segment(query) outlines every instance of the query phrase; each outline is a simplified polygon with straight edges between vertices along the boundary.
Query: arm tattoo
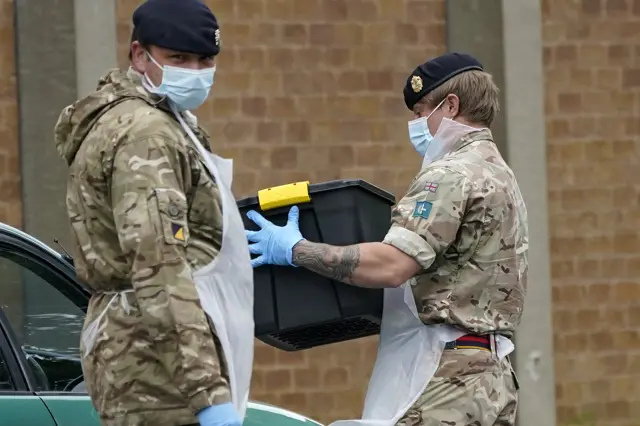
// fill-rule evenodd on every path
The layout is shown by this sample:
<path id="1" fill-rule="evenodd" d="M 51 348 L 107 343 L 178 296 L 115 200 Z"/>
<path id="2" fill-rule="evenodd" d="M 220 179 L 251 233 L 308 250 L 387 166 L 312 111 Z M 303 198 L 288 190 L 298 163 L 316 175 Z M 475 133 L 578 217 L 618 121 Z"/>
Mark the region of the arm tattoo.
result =
<path id="1" fill-rule="evenodd" d="M 304 240 L 294 246 L 292 256 L 293 264 L 304 267 L 312 271 L 329 278 L 351 284 L 354 271 L 358 268 L 360 261 L 360 249 L 358 245 L 342 247 L 331 246 L 326 244 L 315 243 Z"/>

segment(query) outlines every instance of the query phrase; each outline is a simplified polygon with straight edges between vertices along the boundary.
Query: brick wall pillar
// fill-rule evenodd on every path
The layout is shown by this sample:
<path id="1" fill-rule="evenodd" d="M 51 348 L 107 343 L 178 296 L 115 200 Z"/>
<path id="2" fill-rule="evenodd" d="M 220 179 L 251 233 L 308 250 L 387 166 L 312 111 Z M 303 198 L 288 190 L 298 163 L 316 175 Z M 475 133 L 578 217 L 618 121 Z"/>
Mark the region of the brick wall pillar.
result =
<path id="1" fill-rule="evenodd" d="M 19 132 L 22 178 L 23 228 L 49 245 L 56 237 L 64 244 L 69 241 L 69 228 L 65 202 L 67 166 L 57 153 L 53 139 L 53 128 L 62 109 L 78 99 L 80 93 L 86 93 L 94 88 L 99 76 L 109 67 L 115 66 L 116 45 L 114 4 L 112 0 L 58 0 L 52 8 L 50 0 L 32 0 L 25 2 L 16 2 L 16 25 L 15 38 L 17 87 L 19 94 Z"/>
<path id="2" fill-rule="evenodd" d="M 542 58 L 541 12 L 539 3 L 528 0 L 447 0 L 447 17 L 448 49 L 471 52 L 479 58 L 501 88 L 501 112 L 491 129 L 502 154 L 514 171 L 527 206 L 530 237 L 529 254 L 529 280 L 524 315 L 515 337 L 516 350 L 511 358 L 522 386 L 519 407 L 519 426 L 555 425 L 554 360 L 552 344 L 553 332 L 551 325 L 551 285 L 549 269 L 548 230 L 545 134 L 543 103 L 544 95 L 544 82 Z"/>

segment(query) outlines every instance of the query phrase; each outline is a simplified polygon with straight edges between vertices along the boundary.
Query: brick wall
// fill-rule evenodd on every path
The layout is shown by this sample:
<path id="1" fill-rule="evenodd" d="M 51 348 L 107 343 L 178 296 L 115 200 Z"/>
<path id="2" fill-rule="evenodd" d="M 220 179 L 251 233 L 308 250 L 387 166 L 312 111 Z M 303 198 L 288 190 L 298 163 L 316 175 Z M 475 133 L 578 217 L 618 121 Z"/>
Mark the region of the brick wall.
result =
<path id="1" fill-rule="evenodd" d="M 21 203 L 19 161 L 16 90 L 13 20 L 13 0 L 0 0 L 0 221 L 17 227 L 21 226 Z"/>
<path id="2" fill-rule="evenodd" d="M 599 426 L 612 425 L 640 425 L 640 235 L 638 153 L 640 132 L 640 0 L 544 0 L 543 5 L 543 21 L 548 151 L 549 205 L 553 286 L 555 355 L 558 419 L 566 423 L 581 413 L 591 414 Z"/>
<path id="3" fill-rule="evenodd" d="M 389 0 L 216 0 L 208 2 L 220 20 L 223 51 L 219 59 L 214 88 L 210 100 L 197 114 L 212 133 L 214 150 L 236 160 L 235 187 L 238 196 L 250 194 L 261 188 L 301 180 L 320 182 L 338 178 L 363 178 L 397 194 L 405 190 L 421 163 L 408 141 L 406 122 L 410 117 L 400 94 L 409 71 L 426 58 L 444 51 L 444 3 L 440 0 L 403 1 Z M 296 353 L 287 353 L 259 344 L 256 349 L 252 398 L 292 409 L 322 421 L 359 416 L 377 348 L 377 337 Z M 118 0 L 118 35 L 120 64 L 126 66 L 132 12 L 140 1 Z"/>

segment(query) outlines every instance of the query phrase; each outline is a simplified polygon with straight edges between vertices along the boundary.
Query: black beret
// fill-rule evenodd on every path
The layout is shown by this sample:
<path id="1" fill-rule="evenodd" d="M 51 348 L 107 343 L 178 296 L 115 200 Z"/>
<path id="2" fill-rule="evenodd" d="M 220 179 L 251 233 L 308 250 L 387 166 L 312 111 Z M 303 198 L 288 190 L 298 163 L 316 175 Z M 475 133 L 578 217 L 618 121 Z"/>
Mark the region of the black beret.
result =
<path id="1" fill-rule="evenodd" d="M 468 54 L 460 53 L 447 53 L 447 54 L 434 58 L 421 65 L 418 66 L 408 78 L 403 91 L 406 106 L 411 110 L 423 97 L 455 76 L 466 71 L 477 70 L 483 71 L 483 65 L 476 59 Z"/>
<path id="2" fill-rule="evenodd" d="M 153 45 L 180 52 L 191 53 L 206 56 L 214 56 L 220 52 L 220 32 L 216 17 L 208 7 L 200 0 L 147 0 L 137 8 L 133 15 L 134 37 L 141 43 L 147 45 Z"/>

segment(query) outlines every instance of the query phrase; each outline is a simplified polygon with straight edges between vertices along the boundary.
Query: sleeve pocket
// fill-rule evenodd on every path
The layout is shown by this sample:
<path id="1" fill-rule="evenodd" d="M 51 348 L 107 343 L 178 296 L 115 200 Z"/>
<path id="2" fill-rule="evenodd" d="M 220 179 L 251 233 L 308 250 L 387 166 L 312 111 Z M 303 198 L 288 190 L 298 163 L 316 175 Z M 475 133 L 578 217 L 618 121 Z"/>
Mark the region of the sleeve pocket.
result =
<path id="1" fill-rule="evenodd" d="M 159 218 L 165 243 L 171 245 L 177 245 L 186 246 L 189 239 L 189 231 L 187 221 L 187 211 L 188 211 L 186 198 L 184 194 L 178 191 L 171 189 L 154 189 L 154 197 L 156 198 Z"/>

